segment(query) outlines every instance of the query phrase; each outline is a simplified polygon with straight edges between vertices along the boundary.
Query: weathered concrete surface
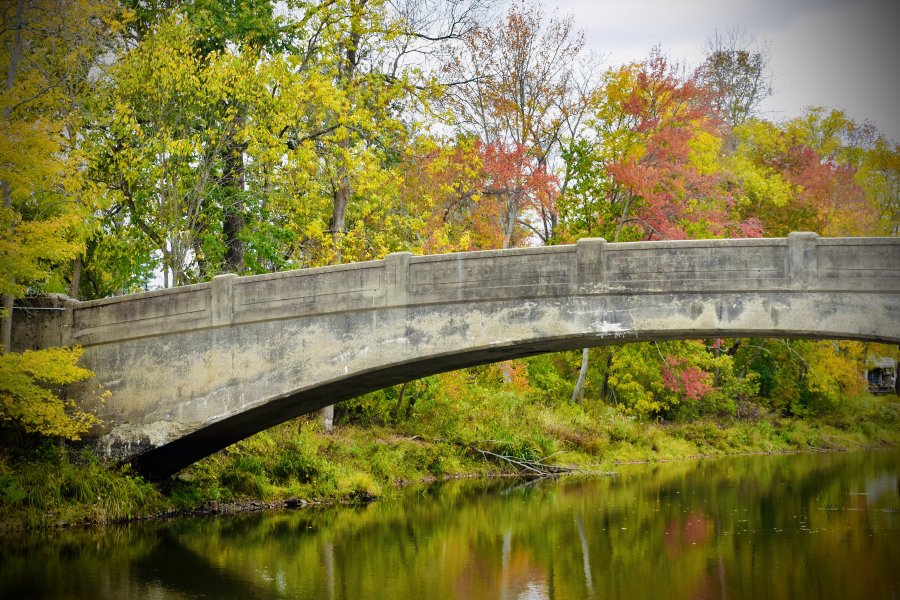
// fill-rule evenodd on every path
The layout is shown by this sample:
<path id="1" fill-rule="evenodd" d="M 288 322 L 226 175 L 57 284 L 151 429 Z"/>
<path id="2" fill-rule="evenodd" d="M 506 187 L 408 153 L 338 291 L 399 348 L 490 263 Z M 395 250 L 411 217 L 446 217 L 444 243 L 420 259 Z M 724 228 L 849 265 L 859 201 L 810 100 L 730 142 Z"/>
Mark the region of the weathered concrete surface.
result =
<path id="1" fill-rule="evenodd" d="M 900 240 L 884 238 L 828 239 L 800 232 L 783 239 L 692 241 L 609 244 L 601 240 L 580 240 L 578 245 L 416 257 L 403 252 L 372 262 L 249 277 L 222 276 L 205 284 L 91 302 L 52 299 L 48 302 L 66 310 L 37 312 L 17 322 L 15 338 L 20 347 L 76 343 L 85 347 L 83 363 L 98 375 L 88 385 L 101 384 L 112 396 L 96 408 L 105 426 L 95 434 L 105 453 L 132 461 L 146 474 L 165 475 L 250 434 L 293 417 L 369 391 L 438 372 L 544 352 L 634 341 L 706 337 L 800 337 L 856 339 L 900 343 Z"/>

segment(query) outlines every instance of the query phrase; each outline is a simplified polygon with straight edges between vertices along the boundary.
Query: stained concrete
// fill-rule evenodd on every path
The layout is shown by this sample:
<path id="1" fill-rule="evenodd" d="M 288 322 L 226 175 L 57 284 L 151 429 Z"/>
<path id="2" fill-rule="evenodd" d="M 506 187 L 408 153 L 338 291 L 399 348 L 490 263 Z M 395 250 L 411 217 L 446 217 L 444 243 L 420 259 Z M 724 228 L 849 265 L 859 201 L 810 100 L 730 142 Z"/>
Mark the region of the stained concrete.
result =
<path id="1" fill-rule="evenodd" d="M 426 256 L 398 253 L 377 261 L 248 277 L 225 275 L 205 284 L 87 302 L 55 297 L 33 301 L 58 311 L 17 311 L 13 345 L 19 348 L 77 344 L 86 348 L 82 363 L 97 374 L 89 383 L 68 390 L 70 397 L 87 398 L 100 385 L 111 393 L 103 403 L 81 402 L 97 411 L 105 424 L 92 433 L 100 450 L 118 459 L 131 460 L 144 473 L 162 477 L 261 429 L 357 395 L 438 372 L 545 352 L 638 341 L 715 337 L 796 337 L 853 339 L 900 343 L 900 240 L 885 238 L 825 238 L 798 232 L 785 239 L 679 241 L 610 244 L 598 239 L 580 240 L 576 245 Z"/>

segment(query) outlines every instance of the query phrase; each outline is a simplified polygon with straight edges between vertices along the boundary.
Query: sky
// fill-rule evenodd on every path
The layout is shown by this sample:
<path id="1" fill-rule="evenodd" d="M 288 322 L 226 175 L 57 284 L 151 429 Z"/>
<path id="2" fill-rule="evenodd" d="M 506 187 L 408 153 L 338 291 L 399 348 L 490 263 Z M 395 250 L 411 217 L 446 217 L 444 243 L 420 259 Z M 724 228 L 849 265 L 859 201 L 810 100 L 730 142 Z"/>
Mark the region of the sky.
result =
<path id="1" fill-rule="evenodd" d="M 775 120 L 799 116 L 807 105 L 844 109 L 853 120 L 872 122 L 890 139 L 900 143 L 900 1 L 888 0 L 545 0 L 548 7 L 557 7 L 562 15 L 572 14 L 577 27 L 585 32 L 586 48 L 602 55 L 606 67 L 646 58 L 651 48 L 658 44 L 670 58 L 686 62 L 690 69 L 702 63 L 704 43 L 717 30 L 722 34 L 730 28 L 741 28 L 759 44 L 766 44 L 770 51 L 773 94 L 761 107 L 764 117 Z"/>

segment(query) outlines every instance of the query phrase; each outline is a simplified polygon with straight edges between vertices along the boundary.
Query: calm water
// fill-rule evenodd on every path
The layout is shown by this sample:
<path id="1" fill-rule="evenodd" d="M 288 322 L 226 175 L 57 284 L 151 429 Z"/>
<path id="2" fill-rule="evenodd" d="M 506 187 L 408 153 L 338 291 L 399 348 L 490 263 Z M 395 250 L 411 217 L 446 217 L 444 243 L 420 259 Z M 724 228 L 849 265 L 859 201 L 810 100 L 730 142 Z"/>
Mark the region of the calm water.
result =
<path id="1" fill-rule="evenodd" d="M 900 598 L 900 452 L 890 452 L 747 457 L 706 461 L 620 467 L 617 477 L 536 482 L 456 482 L 401 493 L 364 507 L 290 511 L 131 525 L 100 531 L 65 531 L 26 540 L 4 540 L 0 555 L 0 598 L 343 598 L 347 599 L 508 598 Z"/>

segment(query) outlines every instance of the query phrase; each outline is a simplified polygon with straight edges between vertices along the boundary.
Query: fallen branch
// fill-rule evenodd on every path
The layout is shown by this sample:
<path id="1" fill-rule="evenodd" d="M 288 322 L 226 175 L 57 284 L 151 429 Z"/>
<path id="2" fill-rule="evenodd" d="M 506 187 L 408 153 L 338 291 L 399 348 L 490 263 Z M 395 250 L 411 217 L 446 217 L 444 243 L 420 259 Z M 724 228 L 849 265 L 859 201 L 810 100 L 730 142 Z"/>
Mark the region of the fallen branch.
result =
<path id="1" fill-rule="evenodd" d="M 596 475 L 597 473 L 583 471 L 580 467 L 549 464 L 543 463 L 553 455 L 548 456 L 535 461 L 495 453 L 490 451 L 475 447 L 474 450 L 480 453 L 485 460 L 489 460 L 493 459 L 505 462 L 517 468 L 520 473 L 542 478 L 547 477 L 554 477 L 565 474 L 571 474 L 575 473 Z M 599 473 L 605 475 L 611 475 L 614 473 Z"/>

